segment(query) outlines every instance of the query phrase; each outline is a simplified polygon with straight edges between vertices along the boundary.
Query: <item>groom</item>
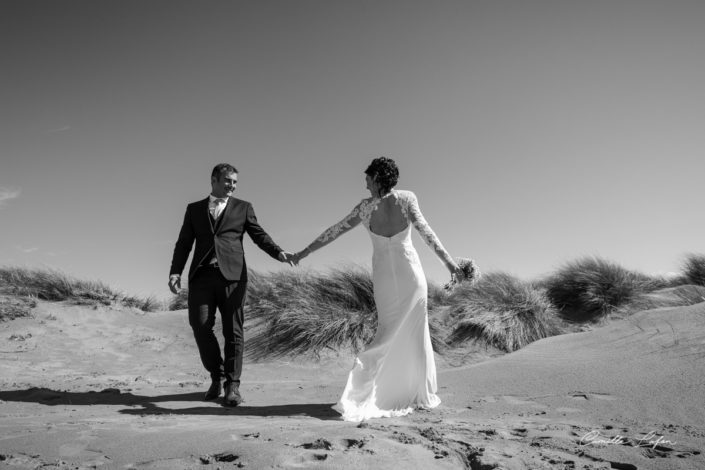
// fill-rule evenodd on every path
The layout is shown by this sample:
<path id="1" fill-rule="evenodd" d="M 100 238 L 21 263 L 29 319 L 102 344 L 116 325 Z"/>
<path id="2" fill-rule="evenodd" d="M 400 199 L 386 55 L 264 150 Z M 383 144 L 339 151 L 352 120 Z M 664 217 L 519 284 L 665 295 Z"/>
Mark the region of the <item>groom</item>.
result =
<path id="1" fill-rule="evenodd" d="M 222 163 L 214 167 L 211 177 L 212 192 L 209 197 L 188 205 L 178 239 L 175 245 L 170 271 L 169 286 L 173 293 L 177 293 L 181 287 L 181 275 L 194 242 L 195 249 L 188 276 L 188 300 L 189 322 L 194 334 L 202 363 L 211 375 L 212 382 L 205 396 L 205 400 L 213 400 L 221 395 L 221 379 L 225 381 L 224 405 L 236 406 L 243 402 L 239 390 L 244 344 L 244 316 L 243 309 L 247 284 L 247 271 L 243 247 L 243 236 L 246 232 L 258 247 L 279 261 L 290 263 L 291 254 L 283 251 L 271 238 L 258 223 L 252 205 L 248 202 L 231 197 L 237 183 L 238 172 L 232 165 Z M 218 341 L 213 331 L 216 308 L 221 312 L 224 341 L 224 359 L 221 355 Z"/>

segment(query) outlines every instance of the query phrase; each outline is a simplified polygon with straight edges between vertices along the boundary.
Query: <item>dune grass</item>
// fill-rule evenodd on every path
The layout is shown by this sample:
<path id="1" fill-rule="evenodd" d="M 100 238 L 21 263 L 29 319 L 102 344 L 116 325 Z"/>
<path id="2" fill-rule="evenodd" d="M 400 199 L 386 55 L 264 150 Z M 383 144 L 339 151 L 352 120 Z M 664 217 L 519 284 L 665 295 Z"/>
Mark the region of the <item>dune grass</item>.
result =
<path id="1" fill-rule="evenodd" d="M 188 288 L 182 288 L 177 294 L 172 296 L 172 297 L 167 303 L 167 310 L 172 311 L 186 309 L 188 308 Z"/>
<path id="2" fill-rule="evenodd" d="M 479 342 L 510 352 L 542 338 L 571 331 L 583 323 L 593 323 L 612 315 L 619 318 L 641 310 L 688 305 L 705 301 L 705 255 L 688 255 L 679 276 L 669 280 L 636 272 L 599 258 L 582 258 L 567 264 L 543 279 L 533 282 L 521 280 L 509 274 L 498 272 L 486 274 L 476 282 L 461 284 L 450 291 L 429 282 L 428 308 L 430 332 L 434 350 L 441 354 L 470 342 Z M 376 329 L 376 316 L 371 275 L 368 270 L 359 266 L 345 266 L 331 271 L 291 270 L 262 274 L 251 270 L 246 302 L 247 339 L 246 350 L 249 358 L 258 359 L 294 355 L 316 356 L 327 350 L 349 349 L 358 352 L 372 339 Z M 0 267 L 0 320 L 26 316 L 32 307 L 32 298 L 89 305 L 121 305 L 151 311 L 163 308 L 178 310 L 187 308 L 188 290 L 184 289 L 167 303 L 125 295 L 100 282 L 78 280 L 59 271 Z"/>
<path id="3" fill-rule="evenodd" d="M 547 296 L 565 319 L 575 322 L 593 322 L 598 321 L 617 309 L 626 305 L 643 294 L 669 286 L 665 280 L 626 269 L 616 264 L 597 257 L 585 257 L 569 263 L 540 283 L 546 290 Z"/>
<path id="4" fill-rule="evenodd" d="M 640 311 L 662 308 L 687 306 L 697 304 L 705 301 L 705 286 L 687 284 L 674 287 L 670 287 L 650 292 L 638 294 L 628 303 L 614 310 L 614 314 L 619 317 L 627 316 Z"/>
<path id="5" fill-rule="evenodd" d="M 690 305 L 704 300 L 702 292 L 687 284 L 687 280 L 670 281 L 632 271 L 598 258 L 583 258 L 568 264 L 549 277 L 535 282 L 525 281 L 505 273 L 488 273 L 475 283 L 461 284 L 450 292 L 430 282 L 428 300 L 429 324 L 434 351 L 442 354 L 471 341 L 487 344 L 507 352 L 515 351 L 536 340 L 572 331 L 578 324 L 595 322 L 612 314 L 623 316 L 641 310 L 666 306 Z M 370 272 L 360 267 L 348 266 L 328 272 L 297 270 L 263 274 L 251 271 L 246 304 L 246 318 L 248 322 L 247 353 L 253 359 L 291 355 L 319 355 L 322 351 L 348 348 L 358 352 L 375 334 L 376 316 Z M 170 302 L 173 309 L 186 308 L 187 295 L 185 289 Z"/>
<path id="6" fill-rule="evenodd" d="M 705 255 L 699 254 L 688 254 L 683 263 L 683 276 L 689 284 L 705 286 Z"/>
<path id="7" fill-rule="evenodd" d="M 36 307 L 36 301 L 29 297 L 5 296 L 0 294 L 0 321 L 6 321 L 24 317 L 29 317 L 33 308 Z"/>
<path id="8" fill-rule="evenodd" d="M 253 358 L 276 357 L 292 354 L 318 355 L 326 349 L 337 350 L 343 348 L 351 348 L 358 352 L 374 335 L 376 320 L 376 312 L 373 295 L 371 276 L 363 268 L 349 267 L 324 273 L 303 270 L 285 271 L 263 275 L 255 274 L 250 277 L 247 301 L 247 316 L 252 324 L 253 333 L 246 342 L 247 354 Z"/>
<path id="9" fill-rule="evenodd" d="M 68 301 L 76 304 L 89 305 L 111 305 L 116 304 L 128 307 L 133 307 L 145 311 L 154 311 L 161 308 L 162 304 L 152 297 L 144 298 L 126 295 L 111 288 L 102 282 L 98 281 L 85 281 L 74 278 L 58 270 L 42 269 L 32 269 L 16 267 L 2 267 L 0 271 L 0 293 L 23 297 L 28 297 L 51 301 Z"/>
<path id="10" fill-rule="evenodd" d="M 472 285 L 460 285 L 447 297 L 451 307 L 451 331 L 447 340 L 450 345 L 457 345 L 469 340 L 484 342 L 507 352 L 511 352 L 521 348 L 534 341 L 561 333 L 556 318 L 557 312 L 544 291 L 507 273 L 496 272 L 486 274 Z"/>

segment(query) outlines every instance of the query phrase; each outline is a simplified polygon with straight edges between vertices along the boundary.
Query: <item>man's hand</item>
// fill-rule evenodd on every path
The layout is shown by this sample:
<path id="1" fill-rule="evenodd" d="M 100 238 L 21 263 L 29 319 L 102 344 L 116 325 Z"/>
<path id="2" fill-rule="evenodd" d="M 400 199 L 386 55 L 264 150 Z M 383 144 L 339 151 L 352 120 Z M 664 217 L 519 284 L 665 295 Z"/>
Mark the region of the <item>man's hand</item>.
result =
<path id="1" fill-rule="evenodd" d="M 293 254 L 292 254 L 290 259 L 294 264 L 294 265 L 298 266 L 302 258 L 300 255 L 300 253 L 295 253 Z"/>
<path id="2" fill-rule="evenodd" d="M 170 276 L 168 284 L 170 289 L 174 294 L 178 294 L 181 289 L 180 280 L 181 276 L 176 274 Z"/>
<path id="3" fill-rule="evenodd" d="M 292 253 L 283 251 L 280 253 L 278 257 L 279 261 L 287 263 L 291 266 L 294 266 L 298 264 L 298 259 L 296 259 Z"/>

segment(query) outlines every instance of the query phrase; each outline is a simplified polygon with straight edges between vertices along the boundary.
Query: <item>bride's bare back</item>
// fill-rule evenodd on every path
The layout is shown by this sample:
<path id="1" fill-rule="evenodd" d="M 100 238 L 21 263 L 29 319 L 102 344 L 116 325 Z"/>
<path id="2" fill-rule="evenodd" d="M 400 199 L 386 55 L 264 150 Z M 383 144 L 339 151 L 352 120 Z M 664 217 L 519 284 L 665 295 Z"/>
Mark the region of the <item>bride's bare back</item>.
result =
<path id="1" fill-rule="evenodd" d="M 370 215 L 369 229 L 377 235 L 385 237 L 391 237 L 401 232 L 407 228 L 408 222 L 403 213 L 396 194 L 390 193 L 379 201 L 376 208 Z"/>

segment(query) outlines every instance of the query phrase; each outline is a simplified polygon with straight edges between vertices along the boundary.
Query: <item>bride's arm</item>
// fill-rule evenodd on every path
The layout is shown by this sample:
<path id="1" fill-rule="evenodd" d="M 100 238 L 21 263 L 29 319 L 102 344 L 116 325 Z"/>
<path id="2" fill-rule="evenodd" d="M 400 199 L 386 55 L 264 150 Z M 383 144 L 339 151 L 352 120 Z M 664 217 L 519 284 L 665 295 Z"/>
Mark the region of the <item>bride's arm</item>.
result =
<path id="1" fill-rule="evenodd" d="M 452 274 L 458 274 L 462 272 L 461 268 L 456 263 L 444 247 L 441 242 L 424 217 L 419 207 L 418 201 L 414 193 L 408 192 L 408 215 L 413 225 L 427 245 L 431 248 Z"/>
<path id="2" fill-rule="evenodd" d="M 313 252 L 327 245 L 356 226 L 361 223 L 360 209 L 362 202 L 354 207 L 352 211 L 347 216 L 337 223 L 327 229 L 304 249 L 294 255 L 297 262 L 309 255 Z"/>

